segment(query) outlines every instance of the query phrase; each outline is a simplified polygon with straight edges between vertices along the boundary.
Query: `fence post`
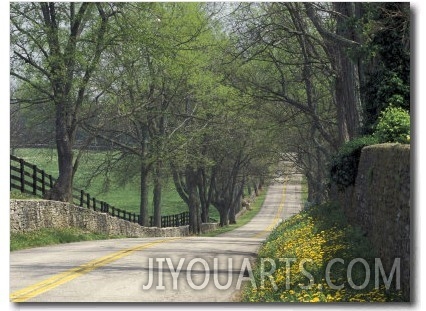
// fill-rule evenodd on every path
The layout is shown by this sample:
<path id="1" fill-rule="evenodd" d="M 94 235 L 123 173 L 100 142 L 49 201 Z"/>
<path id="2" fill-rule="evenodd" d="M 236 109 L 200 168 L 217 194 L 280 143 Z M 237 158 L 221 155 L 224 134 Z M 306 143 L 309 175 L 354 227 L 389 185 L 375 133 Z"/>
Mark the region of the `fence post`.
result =
<path id="1" fill-rule="evenodd" d="M 82 190 L 80 190 L 80 207 L 83 207 L 84 201 L 84 191 Z"/>
<path id="2" fill-rule="evenodd" d="M 45 184 L 45 171 L 43 170 L 41 171 L 42 177 L 42 194 L 44 195 L 46 191 Z"/>
<path id="3" fill-rule="evenodd" d="M 33 165 L 33 175 L 32 173 L 33 182 L 32 187 L 33 185 L 33 195 L 37 195 L 37 166 L 35 165 Z"/>
<path id="4" fill-rule="evenodd" d="M 20 164 L 20 178 L 21 188 L 21 192 L 24 193 L 25 191 L 25 182 L 24 161 L 25 160 L 21 159 L 19 160 Z"/>
<path id="5" fill-rule="evenodd" d="M 90 194 L 88 193 L 86 194 L 87 200 L 86 204 L 87 202 L 87 208 L 90 208 Z"/>
<path id="6" fill-rule="evenodd" d="M 93 210 L 96 211 L 96 198 L 91 199 L 93 200 Z"/>
<path id="7" fill-rule="evenodd" d="M 52 175 L 48 175 L 49 177 L 50 190 L 52 187 L 53 189 L 53 182 Z"/>

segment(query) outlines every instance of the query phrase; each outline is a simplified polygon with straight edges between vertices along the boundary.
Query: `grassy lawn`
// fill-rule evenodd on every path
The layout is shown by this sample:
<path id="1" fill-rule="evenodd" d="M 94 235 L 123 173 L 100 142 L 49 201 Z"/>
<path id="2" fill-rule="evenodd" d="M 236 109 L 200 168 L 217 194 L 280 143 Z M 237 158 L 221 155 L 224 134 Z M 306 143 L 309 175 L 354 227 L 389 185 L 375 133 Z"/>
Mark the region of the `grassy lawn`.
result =
<path id="1" fill-rule="evenodd" d="M 341 208 L 333 204 L 324 204 L 317 206 L 313 206 L 288 219 L 275 229 L 261 247 L 253 273 L 256 287 L 249 281 L 243 290 L 241 301 L 246 302 L 371 302 L 402 301 L 401 293 L 395 290 L 395 277 L 387 290 L 381 278 L 379 287 L 375 287 L 375 256 L 373 248 L 361 230 L 348 224 Z M 362 258 L 372 270 L 369 278 L 364 264 L 354 264 L 351 268 L 350 278 L 348 274 L 349 266 L 352 260 Z M 334 259 L 340 259 L 344 261 L 332 265 L 327 273 L 327 266 Z M 271 278 L 263 273 L 263 279 L 261 271 L 271 272 Z M 354 289 L 353 284 L 360 287 Z"/>
<path id="2" fill-rule="evenodd" d="M 54 229 L 47 228 L 24 233 L 11 233 L 10 240 L 10 251 L 14 251 L 22 249 L 52 245 L 56 244 L 67 243 L 82 241 L 100 240 L 116 238 L 125 238 L 118 236 L 111 236 L 104 234 L 98 234 L 75 228 Z"/>
<path id="3" fill-rule="evenodd" d="M 303 204 L 303 205 L 307 202 L 308 198 L 308 186 L 307 179 L 305 175 L 302 175 L 301 188 L 302 186 L 301 193 L 301 200 Z"/>
<path id="4" fill-rule="evenodd" d="M 105 152 L 90 151 L 85 153 L 82 158 L 74 180 L 74 187 L 84 190 L 97 199 L 104 201 L 118 208 L 139 214 L 140 194 L 139 188 L 140 184 L 138 176 L 131 177 L 124 183 L 120 181 L 112 174 L 109 175 L 110 180 L 109 187 L 105 190 L 105 182 L 106 178 L 103 174 L 96 177 L 88 184 L 91 175 L 96 169 L 106 156 Z M 58 171 L 56 154 L 56 150 L 52 149 L 35 148 L 15 149 L 15 156 L 22 158 L 28 162 L 36 165 L 54 177 L 58 177 Z M 165 215 L 177 214 L 187 210 L 187 206 L 177 193 L 172 181 L 168 180 L 164 186 L 162 196 L 162 214 Z M 210 216 L 218 220 L 218 212 L 212 207 Z M 14 191 L 11 195 L 12 198 L 26 198 Z M 150 200 L 149 213 L 153 216 L 152 194 Z"/>

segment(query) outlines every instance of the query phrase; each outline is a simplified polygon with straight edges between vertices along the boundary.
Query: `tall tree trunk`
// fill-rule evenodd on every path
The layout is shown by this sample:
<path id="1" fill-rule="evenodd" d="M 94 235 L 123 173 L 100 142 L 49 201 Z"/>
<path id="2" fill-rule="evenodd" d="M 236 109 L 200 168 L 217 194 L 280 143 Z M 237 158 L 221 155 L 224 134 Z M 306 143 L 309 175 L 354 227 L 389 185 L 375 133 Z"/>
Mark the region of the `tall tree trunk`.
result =
<path id="1" fill-rule="evenodd" d="M 256 197 L 259 196 L 259 191 L 257 183 L 254 181 L 253 180 L 253 184 L 252 182 L 255 194 Z"/>
<path id="2" fill-rule="evenodd" d="M 336 103 L 343 111 L 340 112 L 341 121 L 344 123 L 341 127 L 340 139 L 342 143 L 352 139 L 358 135 L 360 124 L 360 120 L 361 104 L 359 90 L 359 84 L 358 59 L 351 59 L 348 55 L 348 48 L 335 42 L 335 58 L 337 71 L 336 72 Z M 349 25 L 349 18 L 355 18 L 355 4 L 347 2 L 337 2 L 333 4 L 335 11 L 341 14 L 337 17 L 336 34 L 341 37 L 354 41 L 358 39 L 355 33 L 354 27 Z"/>
<path id="3" fill-rule="evenodd" d="M 208 223 L 210 220 L 209 212 L 215 185 L 216 179 L 216 170 L 213 168 L 209 177 L 208 178 L 204 168 L 200 168 L 198 171 L 198 187 L 199 195 L 201 206 L 201 219 L 202 223 Z"/>
<path id="4" fill-rule="evenodd" d="M 209 207 L 204 196 L 200 194 L 201 215 L 201 222 L 204 223 L 208 223 L 209 221 Z"/>
<path id="5" fill-rule="evenodd" d="M 141 127 L 141 134 L 143 139 L 140 158 L 141 159 L 140 174 L 140 216 L 139 223 L 143 226 L 149 226 L 148 199 L 148 193 L 149 189 L 148 182 L 148 176 L 150 169 L 150 165 L 147 164 L 148 151 L 149 133 L 147 124 L 142 121 L 140 125 Z"/>
<path id="6" fill-rule="evenodd" d="M 72 188 L 74 171 L 73 173 L 73 150 L 72 150 L 74 143 L 75 131 L 74 127 L 68 126 L 69 120 L 68 121 L 69 116 L 66 109 L 67 105 L 62 102 L 56 104 L 56 129 L 55 127 L 56 135 L 56 144 L 58 156 L 58 163 L 59 175 L 57 180 L 54 185 L 44 196 L 45 199 L 68 202 L 72 202 Z"/>
<path id="7" fill-rule="evenodd" d="M 229 210 L 230 209 L 226 208 L 225 204 L 221 204 L 219 207 L 219 211 L 220 219 L 219 226 L 224 227 L 222 226 L 227 226 L 229 223 Z"/>
<path id="8" fill-rule="evenodd" d="M 198 188 L 199 196 L 201 207 L 201 222 L 204 223 L 208 223 L 209 221 L 209 201 L 207 193 L 208 192 L 207 185 L 206 177 L 204 172 L 202 168 L 201 167 L 198 171 Z"/>
<path id="9" fill-rule="evenodd" d="M 240 211 L 241 207 L 241 202 L 244 186 L 245 185 L 244 180 L 244 178 L 240 185 L 235 185 L 234 190 L 232 194 L 232 198 L 229 215 L 229 223 L 232 224 L 236 224 L 236 214 Z"/>
<path id="10" fill-rule="evenodd" d="M 158 161 L 155 168 L 154 173 L 154 182 L 153 195 L 153 199 L 154 217 L 153 215 L 154 226 L 159 227 L 161 227 L 161 207 L 162 185 L 162 165 L 161 161 Z"/>
<path id="11" fill-rule="evenodd" d="M 247 190 L 249 197 L 251 197 L 252 191 L 250 184 L 250 181 L 247 185 Z"/>
<path id="12" fill-rule="evenodd" d="M 189 215 L 190 221 L 189 228 L 191 233 L 198 234 L 201 232 L 201 221 L 200 204 L 199 197 L 197 189 L 197 172 L 187 166 L 186 173 L 186 183 L 188 195 Z"/>
<path id="13" fill-rule="evenodd" d="M 237 214 L 236 208 L 236 204 L 233 202 L 232 202 L 229 208 L 229 224 L 236 224 L 236 212 Z"/>
<path id="14" fill-rule="evenodd" d="M 149 170 L 146 164 L 142 162 L 140 169 L 140 215 L 139 224 L 142 226 L 149 226 L 148 201 L 148 193 L 149 189 L 148 182 L 148 176 Z"/>
<path id="15" fill-rule="evenodd" d="M 338 70 L 335 82 L 335 95 L 337 107 L 339 131 L 339 139 L 341 144 L 356 137 L 359 131 L 360 119 L 358 106 L 360 106 L 358 87 L 359 85 L 356 67 L 344 54 L 346 53 L 340 48 L 339 48 L 336 54 Z"/>
<path id="16" fill-rule="evenodd" d="M 305 4 L 307 14 L 324 40 L 325 51 L 336 74 L 335 83 L 335 104 L 336 104 L 340 145 L 347 141 L 352 139 L 358 135 L 361 123 L 361 104 L 359 88 L 360 73 L 359 70 L 359 57 L 349 57 L 349 50 L 358 47 L 359 36 L 356 35 L 356 30 L 351 19 L 360 18 L 363 11 L 358 7 L 355 10 L 355 4 L 348 2 L 335 2 L 332 7 L 336 13 L 336 29 L 335 33 L 329 31 L 324 26 L 319 15 L 315 10 L 312 4 Z"/>

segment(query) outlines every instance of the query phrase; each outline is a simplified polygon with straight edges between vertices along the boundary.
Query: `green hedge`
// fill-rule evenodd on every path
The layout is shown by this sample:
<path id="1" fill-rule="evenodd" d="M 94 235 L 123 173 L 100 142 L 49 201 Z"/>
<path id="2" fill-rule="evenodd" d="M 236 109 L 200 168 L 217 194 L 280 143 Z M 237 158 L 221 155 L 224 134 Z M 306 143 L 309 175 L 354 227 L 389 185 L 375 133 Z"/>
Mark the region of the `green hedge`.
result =
<path id="1" fill-rule="evenodd" d="M 394 107 L 390 106 L 381 112 L 376 128 L 375 133 L 380 143 L 384 143 L 391 142 L 401 143 L 405 144 L 410 143 L 410 117 L 409 112 L 399 107 Z"/>
<path id="2" fill-rule="evenodd" d="M 357 175 L 357 170 L 362 148 L 366 146 L 376 144 L 379 142 L 377 136 L 365 136 L 354 139 L 348 142 L 341 147 L 336 155 L 332 158 L 330 168 L 330 178 L 341 190 L 353 184 L 354 186 Z"/>

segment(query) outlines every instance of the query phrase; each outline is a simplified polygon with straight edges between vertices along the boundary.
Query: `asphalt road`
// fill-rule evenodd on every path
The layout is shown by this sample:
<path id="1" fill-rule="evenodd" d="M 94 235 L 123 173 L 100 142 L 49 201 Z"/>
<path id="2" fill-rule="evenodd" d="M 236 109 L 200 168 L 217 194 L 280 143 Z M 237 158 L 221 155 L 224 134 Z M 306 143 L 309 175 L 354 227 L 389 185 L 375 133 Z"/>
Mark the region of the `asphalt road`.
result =
<path id="1" fill-rule="evenodd" d="M 300 175 L 294 174 L 287 182 L 270 185 L 264 204 L 259 213 L 250 223 L 235 230 L 216 237 L 152 238 L 142 238 L 81 242 L 17 251 L 10 253 L 10 293 L 11 301 L 18 302 L 227 302 L 238 301 L 239 288 L 246 282 L 250 282 L 251 267 L 261 243 L 273 228 L 283 220 L 298 212 L 301 208 L 300 191 Z"/>

